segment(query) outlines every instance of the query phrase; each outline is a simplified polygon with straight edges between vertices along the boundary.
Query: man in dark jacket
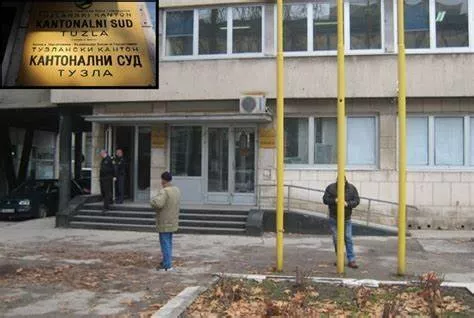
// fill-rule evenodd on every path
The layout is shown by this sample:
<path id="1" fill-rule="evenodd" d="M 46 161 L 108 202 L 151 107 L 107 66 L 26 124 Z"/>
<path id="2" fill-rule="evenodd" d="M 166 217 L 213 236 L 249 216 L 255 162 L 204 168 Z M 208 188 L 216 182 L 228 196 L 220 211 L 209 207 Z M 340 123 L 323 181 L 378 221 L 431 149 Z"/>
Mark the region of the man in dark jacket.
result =
<path id="1" fill-rule="evenodd" d="M 352 237 L 352 224 L 351 220 L 352 210 L 358 206 L 360 202 L 359 194 L 355 186 L 351 184 L 345 178 L 345 231 L 344 229 L 345 237 L 345 245 L 348 262 L 348 266 L 352 268 L 358 268 L 355 259 Z M 337 194 L 337 182 L 329 185 L 326 189 L 323 197 L 323 201 L 329 208 L 329 226 L 332 236 L 334 245 L 337 253 L 337 201 L 338 203 Z"/>
<path id="2" fill-rule="evenodd" d="M 109 207 L 113 200 L 112 194 L 113 190 L 113 182 L 115 171 L 112 159 L 111 159 L 106 150 L 102 150 L 100 153 L 102 159 L 100 167 L 100 178 L 101 190 L 104 202 L 104 211 L 109 209 Z"/>
<path id="3" fill-rule="evenodd" d="M 119 149 L 116 150 L 116 155 L 114 159 L 115 166 L 116 186 L 116 203 L 118 204 L 122 204 L 124 200 L 125 177 L 126 173 L 126 164 L 125 160 L 123 156 L 123 150 L 119 148 Z"/>

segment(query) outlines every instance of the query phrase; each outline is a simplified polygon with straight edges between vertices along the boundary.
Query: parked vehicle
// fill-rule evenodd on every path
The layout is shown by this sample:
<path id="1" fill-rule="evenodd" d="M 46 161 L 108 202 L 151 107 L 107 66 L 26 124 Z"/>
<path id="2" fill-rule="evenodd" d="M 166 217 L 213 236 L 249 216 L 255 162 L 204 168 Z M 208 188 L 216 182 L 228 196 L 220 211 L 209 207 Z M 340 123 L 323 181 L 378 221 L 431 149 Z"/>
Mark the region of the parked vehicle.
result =
<path id="1" fill-rule="evenodd" d="M 58 211 L 59 197 L 59 184 L 58 180 L 52 179 L 43 179 L 41 180 L 29 180 L 23 183 L 12 191 L 9 195 L 0 199 L 0 218 L 17 219 L 29 218 L 33 217 L 42 218 L 53 215 Z M 71 198 L 81 195 L 88 193 L 75 181 L 71 179 Z"/>

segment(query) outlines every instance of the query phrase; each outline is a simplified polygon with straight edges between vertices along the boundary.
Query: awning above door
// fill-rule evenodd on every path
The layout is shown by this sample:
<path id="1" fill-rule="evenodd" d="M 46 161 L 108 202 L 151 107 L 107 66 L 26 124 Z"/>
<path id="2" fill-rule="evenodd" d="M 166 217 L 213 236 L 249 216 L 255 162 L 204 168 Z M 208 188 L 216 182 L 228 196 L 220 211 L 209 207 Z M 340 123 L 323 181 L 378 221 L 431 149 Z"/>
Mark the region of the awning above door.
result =
<path id="1" fill-rule="evenodd" d="M 272 121 L 272 115 L 269 113 L 243 114 L 239 113 L 162 113 L 164 114 L 157 113 L 149 114 L 146 113 L 142 114 L 101 114 L 86 116 L 84 117 L 86 121 L 104 124 L 127 124 L 131 125 L 144 124 L 167 123 L 175 124 L 204 123 L 266 123 Z"/>

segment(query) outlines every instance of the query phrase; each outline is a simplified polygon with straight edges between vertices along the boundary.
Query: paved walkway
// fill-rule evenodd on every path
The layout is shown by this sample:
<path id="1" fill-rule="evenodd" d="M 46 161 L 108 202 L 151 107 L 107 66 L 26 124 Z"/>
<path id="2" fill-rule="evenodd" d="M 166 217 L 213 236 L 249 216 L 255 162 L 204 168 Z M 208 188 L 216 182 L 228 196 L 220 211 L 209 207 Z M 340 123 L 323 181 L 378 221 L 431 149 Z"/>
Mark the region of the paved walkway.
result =
<path id="1" fill-rule="evenodd" d="M 6 317 L 47 317 L 54 316 L 75 317 L 83 316 L 94 317 L 109 314 L 124 314 L 138 317 L 140 313 L 151 312 L 181 291 L 184 287 L 208 284 L 215 272 L 270 274 L 275 263 L 275 235 L 270 233 L 259 237 L 191 235 L 179 234 L 174 237 L 174 251 L 177 268 L 177 273 L 158 273 L 153 270 L 159 260 L 159 246 L 156 233 L 144 233 L 70 229 L 54 229 L 54 218 L 17 223 L 0 224 L 0 312 Z M 474 282 L 474 232 L 417 231 L 407 241 L 407 278 L 414 278 L 423 272 L 432 271 L 444 274 L 447 281 Z M 334 264 L 335 257 L 330 236 L 285 235 L 284 264 L 284 275 L 294 275 L 297 266 L 303 273 L 314 276 L 336 276 Z M 397 264 L 397 237 L 355 237 L 355 244 L 360 268 L 356 270 L 346 268 L 345 278 L 401 279 L 395 275 Z"/>

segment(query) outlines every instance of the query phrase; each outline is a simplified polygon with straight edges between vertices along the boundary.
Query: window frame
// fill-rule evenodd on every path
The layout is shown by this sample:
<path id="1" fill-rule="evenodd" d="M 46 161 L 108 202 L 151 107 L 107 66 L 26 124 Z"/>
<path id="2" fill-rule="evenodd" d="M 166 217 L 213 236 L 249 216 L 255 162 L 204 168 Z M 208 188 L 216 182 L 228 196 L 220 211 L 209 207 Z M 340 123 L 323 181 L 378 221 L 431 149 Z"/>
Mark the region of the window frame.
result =
<path id="1" fill-rule="evenodd" d="M 205 60 L 235 58 L 247 58 L 264 57 L 266 32 L 265 23 L 265 5 L 261 4 L 243 3 L 239 5 L 225 6 L 219 6 L 199 7 L 187 9 L 186 8 L 172 9 L 165 9 L 163 16 L 163 36 L 162 51 L 163 53 L 161 57 L 164 60 L 194 60 L 199 59 Z M 232 13 L 233 8 L 240 8 L 243 7 L 261 7 L 261 52 L 233 53 L 233 17 Z M 226 41 L 227 45 L 225 54 L 199 54 L 199 10 L 204 10 L 221 9 L 225 8 L 227 12 L 227 28 Z M 182 55 L 176 56 L 166 55 L 166 43 L 167 39 L 166 30 L 167 12 L 175 12 L 178 11 L 193 11 L 193 55 Z"/>
<path id="2" fill-rule="evenodd" d="M 471 165 L 471 137 L 470 135 L 471 129 L 474 129 L 474 125 L 471 125 L 471 119 L 474 119 L 474 114 L 463 115 L 452 113 L 424 114 L 422 113 L 414 113 L 410 114 L 407 114 L 407 117 L 426 118 L 428 119 L 428 165 L 410 165 L 407 161 L 407 170 L 412 171 L 474 171 L 474 163 Z M 464 141 L 463 148 L 463 165 L 436 165 L 435 162 L 435 118 L 463 118 L 463 137 Z M 399 139 L 399 130 L 398 119 L 397 122 L 397 134 Z M 397 153 L 399 153 L 399 143 L 397 146 Z M 397 155 L 397 163 L 399 161 Z"/>
<path id="3" fill-rule="evenodd" d="M 467 53 L 474 52 L 474 0 L 468 0 L 468 32 L 469 46 L 465 47 L 436 47 L 436 0 L 429 0 L 429 40 L 430 44 L 429 48 L 406 48 L 406 54 L 422 54 L 445 53 Z M 395 53 L 398 53 L 398 42 L 397 38 L 398 30 L 398 11 L 397 0 L 393 0 L 394 14 L 394 43 Z"/>
<path id="4" fill-rule="evenodd" d="M 15 40 L 18 36 L 21 28 L 20 27 L 21 22 L 24 18 L 24 10 L 29 9 L 29 4 L 20 2 L 16 3 L 7 2 L 9 3 L 2 3 L 2 7 L 15 8 L 15 16 L 13 20 L 12 26 L 8 35 L 7 43 L 2 61 L 2 86 L 7 86 L 8 78 L 7 79 L 8 73 L 11 67 L 12 56 L 13 50 L 16 44 L 17 40 Z"/>
<path id="5" fill-rule="evenodd" d="M 350 4 L 348 1 L 344 1 L 344 50 L 346 55 L 377 55 L 384 54 L 386 50 L 385 35 L 385 0 L 380 0 L 381 19 L 380 22 L 381 30 L 380 28 L 381 36 L 381 49 L 360 49 L 354 50 L 350 49 Z M 285 57 L 316 56 L 337 56 L 337 50 L 314 50 L 314 35 L 313 31 L 314 15 L 314 2 L 296 2 L 285 4 L 288 5 L 299 5 L 306 4 L 307 8 L 307 50 L 303 51 L 283 52 Z M 276 4 L 274 7 L 274 22 L 275 36 L 274 38 L 275 44 L 277 39 L 276 31 L 277 27 L 277 15 Z"/>
<path id="6" fill-rule="evenodd" d="M 285 164 L 285 170 L 319 170 L 326 171 L 324 170 L 332 171 L 337 170 L 337 164 L 318 164 L 314 162 L 315 128 L 315 118 L 338 118 L 334 115 L 330 114 L 313 115 L 303 114 L 285 114 L 285 119 L 290 118 L 307 119 L 308 121 L 308 164 Z M 380 139 L 379 118 L 378 114 L 370 113 L 362 113 L 356 114 L 345 115 L 346 127 L 348 118 L 374 118 L 375 124 L 374 130 L 375 152 L 374 156 L 375 160 L 375 164 L 365 165 L 346 165 L 346 170 L 357 171 L 374 171 L 379 169 L 380 163 Z M 346 138 L 346 144 L 347 142 L 347 136 Z M 346 145 L 346 151 L 347 149 L 347 143 Z M 347 152 L 346 156 L 349 155 Z"/>

